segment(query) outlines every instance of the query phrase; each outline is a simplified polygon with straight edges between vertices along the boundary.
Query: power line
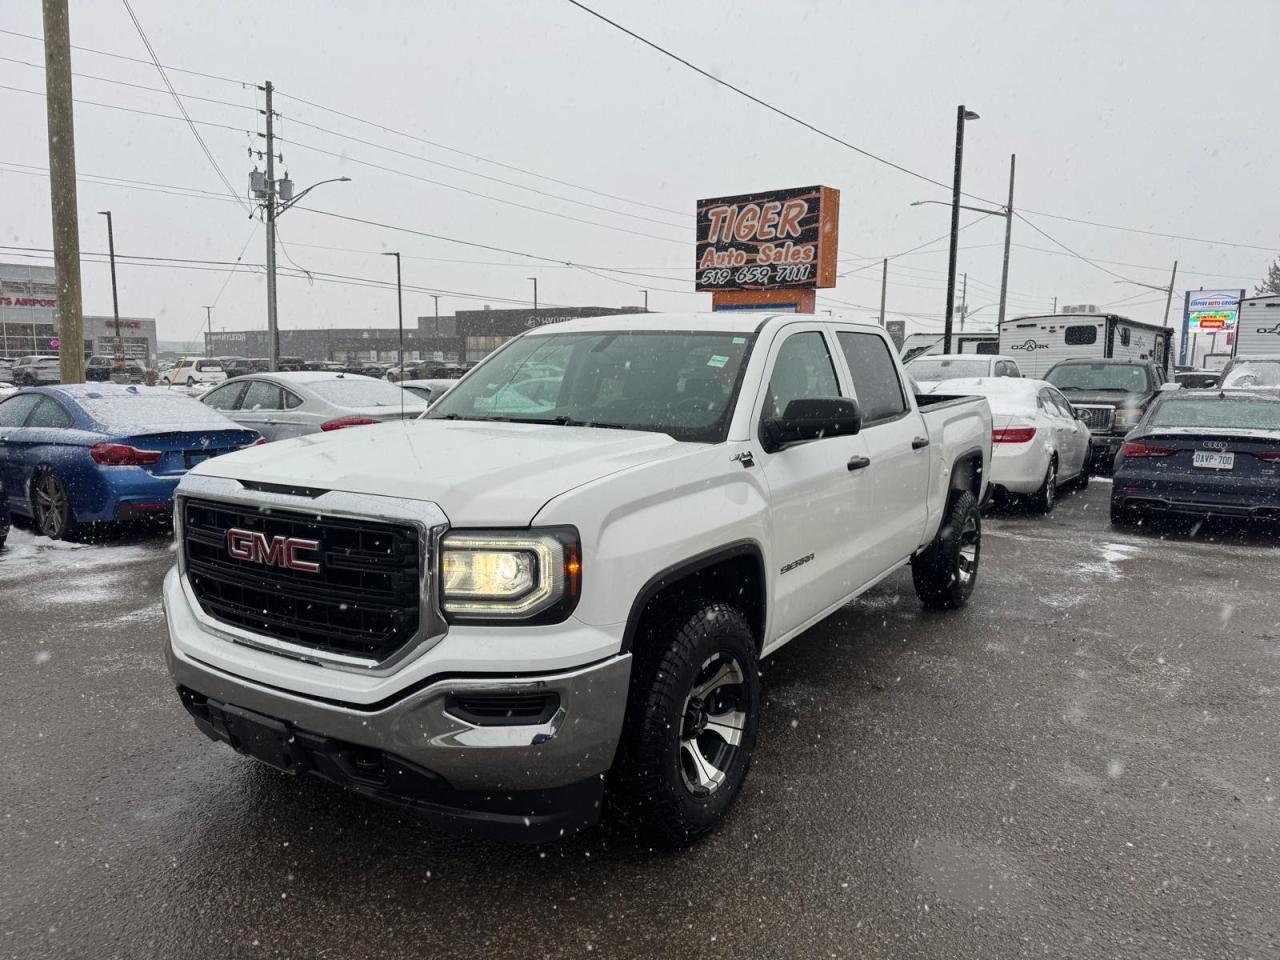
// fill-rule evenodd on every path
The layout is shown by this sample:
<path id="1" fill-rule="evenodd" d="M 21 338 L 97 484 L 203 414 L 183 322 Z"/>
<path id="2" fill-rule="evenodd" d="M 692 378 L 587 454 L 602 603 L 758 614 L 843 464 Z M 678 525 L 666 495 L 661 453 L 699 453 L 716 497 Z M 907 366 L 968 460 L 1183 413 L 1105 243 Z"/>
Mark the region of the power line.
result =
<path id="1" fill-rule="evenodd" d="M 574 222 L 655 240 L 687 246 L 689 241 L 666 237 L 556 212 L 487 194 L 358 158 L 345 153 L 339 153 L 294 140 L 278 137 L 278 141 L 289 143 L 294 146 L 342 161 L 356 164 L 469 195 L 478 198 Z"/>
<path id="2" fill-rule="evenodd" d="M 531 170 L 454 147 L 401 130 L 291 94 L 277 90 L 276 95 L 372 128 L 468 158 L 594 195 L 676 215 L 687 216 L 687 211 L 676 210 L 585 186 L 581 184 L 539 173 Z M 294 123 L 302 123 L 294 118 Z"/>
<path id="3" fill-rule="evenodd" d="M 1081 261 L 1111 276 L 1128 282 L 1132 282 L 1130 278 L 1084 256 L 1050 235 L 1038 226 L 1025 218 L 1021 213 L 1015 211 L 1014 215 L 1047 239 Z"/>
<path id="4" fill-rule="evenodd" d="M 135 108 L 133 108 L 76 97 L 72 99 L 76 103 L 140 115 L 188 123 L 206 127 L 222 129 L 251 135 L 251 132 L 243 128 L 209 121 L 197 120 Z M 45 92 L 30 90 L 0 83 L 0 89 L 41 97 L 45 97 Z"/>
<path id="5" fill-rule="evenodd" d="M 891 261 L 951 237 L 949 232 L 938 237 L 933 238 L 901 252 L 880 259 L 880 261 L 886 259 Z M 863 266 L 838 274 L 838 278 L 845 278 L 880 265 L 879 262 L 873 262 Z M 987 218 L 991 214 L 984 214 L 960 226 L 958 231 L 963 231 Z M 576 0 L 569 0 L 570 3 Z"/>
<path id="6" fill-rule="evenodd" d="M 951 186 L 887 159 L 824 130 L 732 84 L 614 21 L 577 0 L 567 0 L 574 6 L 704 77 L 777 114 L 827 139 L 870 159 L 915 178 L 949 191 Z M 975 197 L 990 203 L 996 203 L 985 198 Z"/>
<path id="7" fill-rule="evenodd" d="M 291 116 L 287 118 L 290 123 L 326 134 L 369 146 L 400 156 L 514 188 L 530 192 L 563 202 L 577 205 L 617 215 L 662 225 L 686 229 L 686 224 L 677 224 L 667 220 L 649 217 L 579 200 L 520 184 L 513 181 L 469 170 L 463 167 L 435 160 L 358 137 L 316 125 Z M 306 144 L 294 143 L 299 146 L 307 148 Z"/>
<path id="8" fill-rule="evenodd" d="M 1068 222 L 1112 230 L 1154 236 L 1162 238 L 1219 246 L 1223 246 L 1254 250 L 1275 254 L 1280 253 L 1280 246 L 1266 246 L 1233 241 L 1217 240 L 1164 232 L 1141 228 L 1123 226 L 1023 208 L 1022 213 Z"/>
<path id="9" fill-rule="evenodd" d="M 168 77 L 128 0 L 121 0 L 141 39 L 162 81 L 173 97 L 174 101 L 203 152 L 230 195 L 236 198 L 246 212 L 252 215 L 252 209 L 247 202 L 242 199 L 225 174 L 197 129 L 180 97 Z"/>
<path id="10" fill-rule="evenodd" d="M 152 61 L 75 44 L 71 44 L 72 49 L 88 53 L 145 65 L 150 67 L 155 65 Z M 252 83 L 227 77 L 169 65 L 165 65 L 164 69 L 174 72 L 230 83 L 242 86 L 253 86 Z M 1 28 L 0 33 L 34 41 L 44 44 L 44 37 Z"/>

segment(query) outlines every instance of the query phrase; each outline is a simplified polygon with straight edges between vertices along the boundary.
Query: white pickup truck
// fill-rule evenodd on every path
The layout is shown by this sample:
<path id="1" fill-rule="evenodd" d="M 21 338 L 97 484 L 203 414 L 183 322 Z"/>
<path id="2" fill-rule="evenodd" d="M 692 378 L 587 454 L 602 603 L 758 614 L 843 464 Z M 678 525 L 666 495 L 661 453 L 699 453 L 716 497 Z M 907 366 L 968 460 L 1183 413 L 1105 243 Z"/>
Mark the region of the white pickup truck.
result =
<path id="1" fill-rule="evenodd" d="M 673 844 L 691 843 L 718 825 L 746 778 L 761 717 L 760 660 L 907 563 L 926 606 L 960 608 L 976 585 L 992 423 L 987 403 L 978 397 L 913 397 L 889 337 L 877 326 L 804 315 L 735 312 L 704 315 L 632 315 L 575 320 L 533 330 L 503 345 L 422 418 L 263 445 L 203 462 L 182 480 L 174 504 L 179 562 L 166 578 L 167 662 L 183 703 L 205 735 L 286 771 L 312 775 L 409 808 L 455 831 L 543 843 L 596 822 L 606 798 L 648 832 Z"/>

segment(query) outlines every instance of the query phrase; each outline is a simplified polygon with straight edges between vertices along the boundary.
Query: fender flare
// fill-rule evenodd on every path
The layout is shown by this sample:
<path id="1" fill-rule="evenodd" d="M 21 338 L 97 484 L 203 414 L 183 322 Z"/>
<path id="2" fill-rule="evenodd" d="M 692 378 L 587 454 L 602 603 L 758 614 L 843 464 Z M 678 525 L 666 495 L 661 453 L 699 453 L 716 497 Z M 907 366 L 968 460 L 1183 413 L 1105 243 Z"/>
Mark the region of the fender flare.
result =
<path id="1" fill-rule="evenodd" d="M 671 565 L 649 579 L 642 587 L 632 602 L 627 620 L 620 653 L 631 652 L 640 623 L 641 618 L 650 601 L 665 588 L 699 572 L 728 560 L 746 557 L 757 563 L 761 579 L 760 615 L 763 635 L 763 626 L 767 621 L 767 596 L 763 550 L 757 540 L 743 539 L 704 552 Z"/>

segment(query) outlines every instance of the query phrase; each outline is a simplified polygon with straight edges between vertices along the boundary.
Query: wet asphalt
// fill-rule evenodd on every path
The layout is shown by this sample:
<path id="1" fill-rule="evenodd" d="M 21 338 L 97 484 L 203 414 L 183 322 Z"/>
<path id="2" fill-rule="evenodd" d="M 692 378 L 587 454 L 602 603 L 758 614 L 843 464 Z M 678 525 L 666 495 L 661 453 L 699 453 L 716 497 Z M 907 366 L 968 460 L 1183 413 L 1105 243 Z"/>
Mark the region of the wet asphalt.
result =
<path id="1" fill-rule="evenodd" d="M 203 738 L 180 709 L 162 664 L 161 579 L 174 554 L 162 536 L 115 537 L 107 546 L 56 547 L 19 529 L 0 559 L 0 956 L 16 958 L 443 957 L 1275 958 L 1280 955 L 1280 536 L 1205 524 L 1117 533 L 1107 523 L 1107 484 L 1096 482 L 1087 493 L 1065 496 L 1049 519 L 1005 513 L 987 517 L 979 588 L 962 613 L 924 614 L 901 572 L 764 663 L 765 711 L 760 743 L 746 789 L 721 832 L 682 853 L 651 851 L 618 826 L 606 825 L 555 847 L 523 848 L 456 840 L 335 788 L 278 774 Z"/>

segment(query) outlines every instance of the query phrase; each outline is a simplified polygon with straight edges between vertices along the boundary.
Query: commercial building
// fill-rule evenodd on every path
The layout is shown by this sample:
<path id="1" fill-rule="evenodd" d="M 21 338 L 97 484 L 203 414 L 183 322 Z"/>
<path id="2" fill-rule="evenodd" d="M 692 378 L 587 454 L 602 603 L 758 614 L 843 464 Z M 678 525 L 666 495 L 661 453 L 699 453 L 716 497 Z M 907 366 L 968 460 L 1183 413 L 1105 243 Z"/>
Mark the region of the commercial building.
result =
<path id="1" fill-rule="evenodd" d="M 0 263 L 0 356 L 15 357 L 32 354 L 57 354 L 62 344 L 58 312 L 54 269 L 48 266 Z M 85 315 L 84 320 L 84 349 L 86 356 L 94 354 L 114 355 L 119 332 L 126 355 L 150 363 L 154 361 L 157 349 L 155 320 L 150 318 L 121 317 L 118 332 L 113 317 Z"/>
<path id="2" fill-rule="evenodd" d="M 415 327 L 405 327 L 404 348 L 406 360 L 434 360 L 450 363 L 478 361 L 504 342 L 534 327 L 584 317 L 643 312 L 641 307 L 593 307 L 516 309 L 458 311 L 452 316 L 418 317 Z M 399 332 L 396 328 L 308 329 L 285 329 L 280 331 L 280 355 L 307 360 L 362 361 L 392 361 L 398 358 Z M 205 333 L 206 356 L 266 357 L 268 353 L 267 334 L 264 329 Z"/>

